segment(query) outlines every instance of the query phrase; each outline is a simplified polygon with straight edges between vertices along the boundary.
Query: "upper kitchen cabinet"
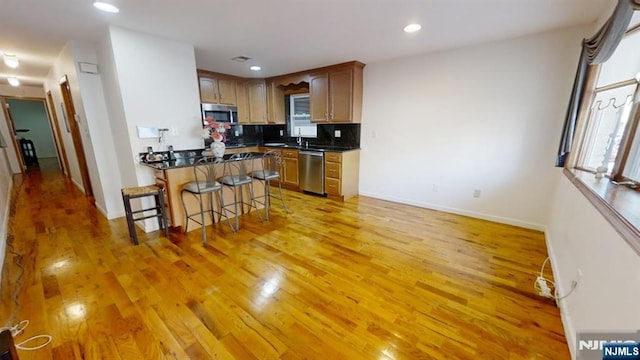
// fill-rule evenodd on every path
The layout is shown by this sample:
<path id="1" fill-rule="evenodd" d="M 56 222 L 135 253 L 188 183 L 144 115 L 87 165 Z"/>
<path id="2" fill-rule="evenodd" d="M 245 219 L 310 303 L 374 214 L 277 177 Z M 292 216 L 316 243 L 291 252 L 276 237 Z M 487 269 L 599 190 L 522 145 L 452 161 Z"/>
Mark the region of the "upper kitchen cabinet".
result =
<path id="1" fill-rule="evenodd" d="M 236 79 L 232 77 L 220 74 L 199 70 L 198 74 L 200 90 L 200 98 L 202 103 L 209 103 L 229 105 L 237 105 L 236 84 Z"/>
<path id="2" fill-rule="evenodd" d="M 364 64 L 357 61 L 326 68 L 312 74 L 309 81 L 310 107 L 311 121 L 319 123 L 325 122 L 338 123 L 359 123 L 361 120 L 362 106 L 363 70 Z"/>
<path id="3" fill-rule="evenodd" d="M 268 124 L 286 124 L 284 92 L 282 88 L 278 86 L 276 82 L 272 80 L 267 80 L 266 84 L 267 88 L 267 102 Z"/>
<path id="4" fill-rule="evenodd" d="M 246 86 L 249 114 L 249 119 L 248 123 L 261 124 L 267 124 L 267 109 L 266 86 L 265 81 L 261 79 L 257 79 L 255 80 L 250 80 L 246 82 Z"/>
<path id="5" fill-rule="evenodd" d="M 237 82 L 236 86 L 237 104 L 238 122 L 244 124 L 250 124 L 249 103 L 246 82 L 242 81 L 241 82 Z"/>

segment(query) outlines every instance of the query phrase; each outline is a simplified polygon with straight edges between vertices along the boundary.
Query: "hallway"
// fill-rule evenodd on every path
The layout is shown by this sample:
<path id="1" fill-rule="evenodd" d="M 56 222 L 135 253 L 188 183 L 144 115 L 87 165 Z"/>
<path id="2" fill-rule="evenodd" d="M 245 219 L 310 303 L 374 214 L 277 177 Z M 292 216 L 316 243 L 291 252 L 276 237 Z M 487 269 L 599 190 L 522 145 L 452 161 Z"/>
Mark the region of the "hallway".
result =
<path id="1" fill-rule="evenodd" d="M 11 324 L 27 318 L 32 323 L 16 342 L 38 334 L 52 334 L 53 343 L 35 352 L 19 351 L 20 359 L 218 359 L 408 359 L 441 358 L 480 359 L 563 359 L 569 356 L 557 307 L 535 295 L 531 285 L 546 254 L 543 235 L 534 231 L 362 197 L 343 203 L 286 191 L 292 213 L 288 216 L 276 205 L 270 223 L 260 223 L 255 216 L 245 216 L 239 233 L 233 234 L 225 224 L 209 231 L 209 245 L 201 245 L 199 230 L 186 236 L 172 231 L 170 242 L 159 233 L 139 234 L 140 246 L 131 245 L 124 218 L 108 222 L 60 171 L 27 172 L 23 183 L 14 187 L 17 200 L 11 210 L 8 241 L 20 255 L 24 272 L 19 285 L 14 281 L 20 272 L 8 248 L 2 280 L 2 319 L 15 308 L 10 291 L 22 285 L 17 313 Z"/>

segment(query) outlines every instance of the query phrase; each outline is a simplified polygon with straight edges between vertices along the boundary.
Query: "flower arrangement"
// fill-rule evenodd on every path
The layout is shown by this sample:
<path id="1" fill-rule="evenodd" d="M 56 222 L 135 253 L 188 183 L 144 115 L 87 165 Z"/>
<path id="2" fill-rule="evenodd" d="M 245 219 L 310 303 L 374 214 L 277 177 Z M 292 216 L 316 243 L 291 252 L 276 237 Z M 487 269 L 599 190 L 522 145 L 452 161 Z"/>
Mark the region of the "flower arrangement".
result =
<path id="1" fill-rule="evenodd" d="M 230 128 L 229 124 L 216 122 L 214 118 L 210 117 L 206 117 L 204 120 L 203 134 L 203 138 L 208 139 L 206 138 L 210 138 L 217 142 L 226 142 L 226 138 L 225 131 Z"/>

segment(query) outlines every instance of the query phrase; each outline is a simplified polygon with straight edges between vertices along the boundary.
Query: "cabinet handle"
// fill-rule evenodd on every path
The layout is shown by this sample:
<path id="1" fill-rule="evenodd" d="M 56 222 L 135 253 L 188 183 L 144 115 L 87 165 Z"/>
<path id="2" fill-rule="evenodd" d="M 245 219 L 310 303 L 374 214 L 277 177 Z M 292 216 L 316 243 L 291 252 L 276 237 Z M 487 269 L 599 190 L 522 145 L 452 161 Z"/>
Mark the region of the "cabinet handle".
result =
<path id="1" fill-rule="evenodd" d="M 333 119 L 334 115 L 333 116 L 333 112 L 330 113 L 330 118 Z"/>
<path id="2" fill-rule="evenodd" d="M 325 119 L 328 119 L 328 114 L 326 111 L 324 114 Z"/>

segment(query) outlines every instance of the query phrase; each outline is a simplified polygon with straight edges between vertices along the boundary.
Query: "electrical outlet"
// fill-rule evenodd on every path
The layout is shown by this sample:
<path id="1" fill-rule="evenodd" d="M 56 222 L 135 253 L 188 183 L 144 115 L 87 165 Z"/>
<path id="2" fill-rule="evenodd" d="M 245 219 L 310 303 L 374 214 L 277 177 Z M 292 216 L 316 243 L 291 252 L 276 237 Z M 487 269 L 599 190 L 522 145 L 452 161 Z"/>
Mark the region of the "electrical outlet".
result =
<path id="1" fill-rule="evenodd" d="M 279 134 L 280 136 L 284 136 L 283 133 L 284 135 L 284 131 L 283 130 L 279 130 Z"/>
<path id="2" fill-rule="evenodd" d="M 480 198 L 481 196 L 481 190 L 479 189 L 475 189 L 473 195 L 474 198 Z"/>
<path id="3" fill-rule="evenodd" d="M 336 130 L 334 131 L 334 135 L 336 138 L 340 138 L 341 136 L 341 130 Z"/>
<path id="4" fill-rule="evenodd" d="M 234 133 L 237 138 L 239 135 L 239 131 L 237 130 L 236 129 Z"/>

